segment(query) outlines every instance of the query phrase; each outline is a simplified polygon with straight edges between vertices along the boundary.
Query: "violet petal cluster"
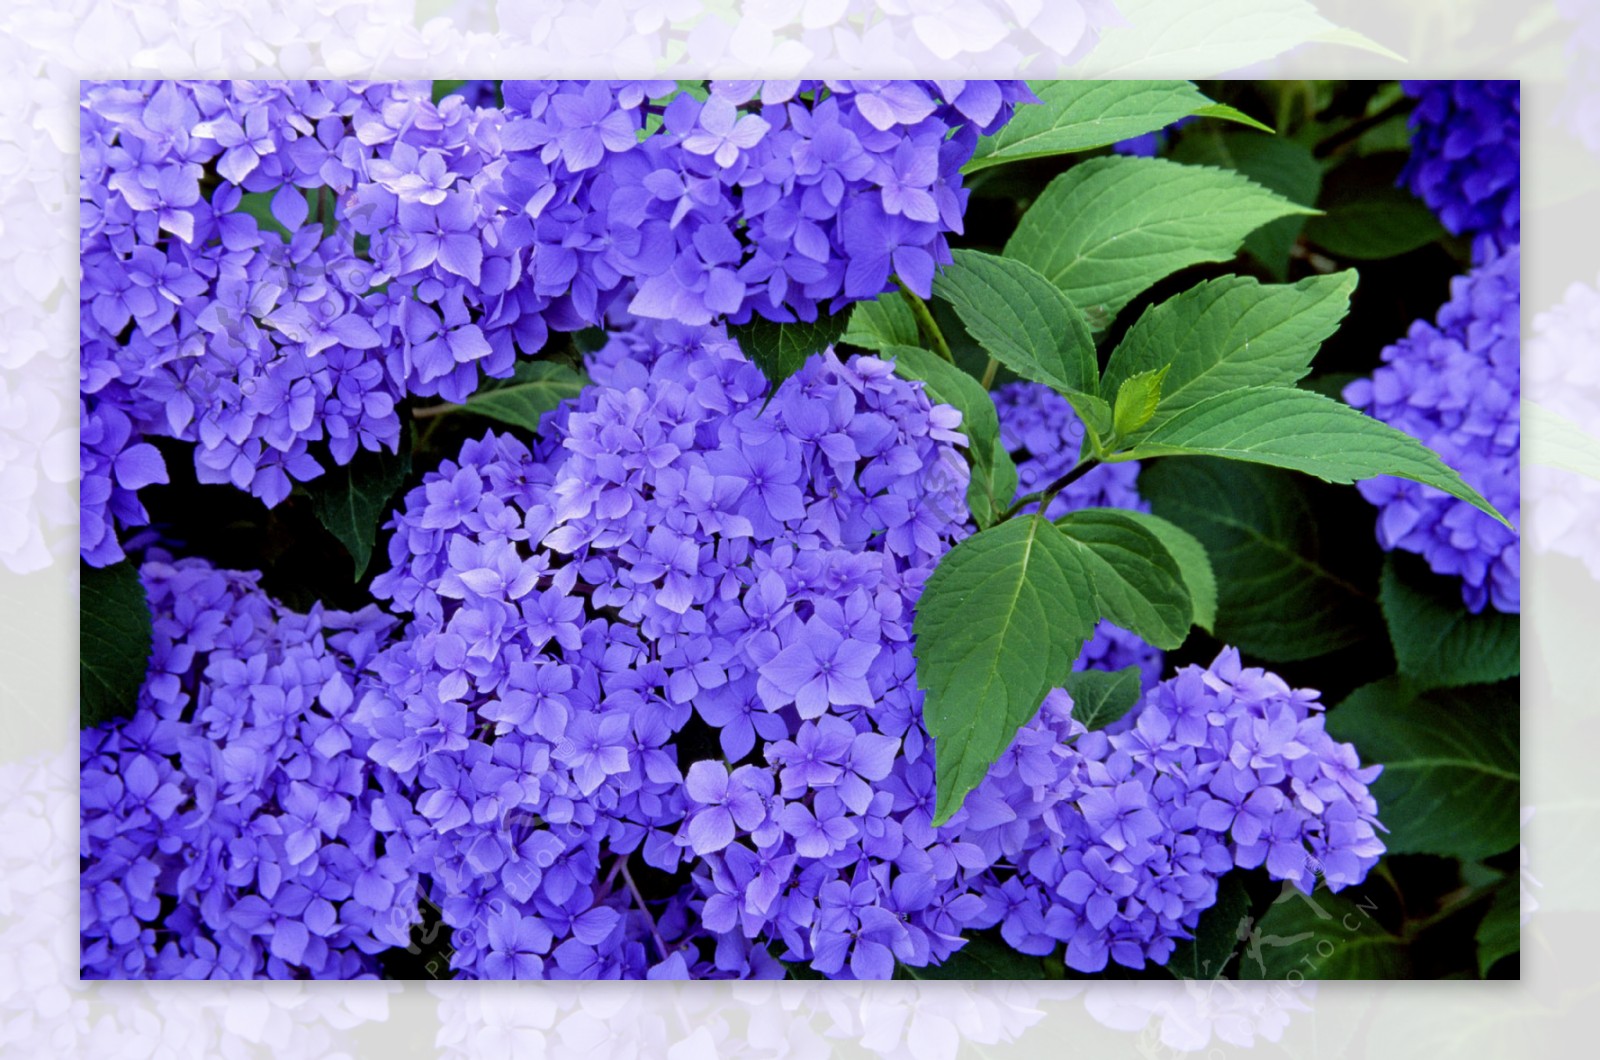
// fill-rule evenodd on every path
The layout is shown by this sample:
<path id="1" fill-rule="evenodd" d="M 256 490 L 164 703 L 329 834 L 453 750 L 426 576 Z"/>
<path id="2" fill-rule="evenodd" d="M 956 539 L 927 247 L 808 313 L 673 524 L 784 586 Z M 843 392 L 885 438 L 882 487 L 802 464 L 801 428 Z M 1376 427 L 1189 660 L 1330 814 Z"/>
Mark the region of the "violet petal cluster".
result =
<path id="1" fill-rule="evenodd" d="M 814 358 L 766 404 L 767 380 L 726 338 L 685 332 L 680 341 L 619 337 L 590 364 L 597 385 L 551 416 L 536 448 L 490 434 L 428 476 L 395 516 L 389 570 L 373 589 L 410 620 L 401 641 L 377 659 L 356 715 L 373 735 L 372 759 L 407 782 L 419 817 L 442 836 L 433 856 L 416 863 L 453 934 L 456 968 L 470 976 L 761 975 L 780 970 L 764 943 L 786 935 L 798 960 L 815 956 L 810 933 L 824 889 L 849 881 L 872 849 L 882 857 L 904 844 L 884 783 L 906 740 L 927 751 L 916 717 L 909 602 L 966 520 L 967 464 L 953 446 L 960 417 L 873 359 Z M 674 901 L 646 906 L 629 883 L 633 872 L 671 873 L 690 865 Z M 940 938 L 925 954 L 946 955 L 959 937 L 935 906 L 920 915 Z M 886 976 L 888 951 L 866 947 L 860 959 Z"/>
<path id="2" fill-rule="evenodd" d="M 961 231 L 961 169 L 982 132 L 997 128 L 1030 93 L 1020 82 L 714 82 L 703 100 L 666 81 L 504 82 L 505 107 L 477 107 L 460 94 L 433 103 L 428 82 L 86 82 L 82 94 L 81 387 L 82 556 L 98 566 L 121 558 L 116 530 L 148 521 L 137 491 L 168 476 L 149 435 L 192 441 L 200 481 L 232 484 L 275 506 L 292 488 L 365 450 L 396 448 L 399 403 L 410 395 L 462 402 L 485 376 L 509 376 L 516 355 L 541 349 L 550 332 L 598 325 L 610 303 L 627 293 L 633 314 L 682 321 L 814 318 L 820 308 L 878 295 L 895 273 L 926 294 L 936 265 L 949 260 L 946 233 Z"/>
<path id="3" fill-rule="evenodd" d="M 781 975 L 783 959 L 835 978 L 879 978 L 948 959 L 975 930 L 998 926 L 1011 945 L 1038 954 L 1065 942 L 1074 968 L 1162 961 L 1214 900 L 1216 877 L 1240 863 L 1307 885 L 1312 857 L 1326 864 L 1331 886 L 1356 881 L 1381 851 L 1355 752 L 1322 736 L 1313 696 L 1238 665 L 1236 654 L 1163 686 L 1117 735 L 1084 733 L 1057 692 L 947 825 L 934 828 L 934 749 L 921 720 L 910 637 L 914 603 L 932 566 L 969 528 L 957 416 L 873 358 L 814 357 L 766 402 L 767 380 L 718 332 L 663 328 L 619 337 L 591 360 L 595 387 L 547 417 L 535 447 L 493 433 L 468 445 L 409 495 L 392 523 L 391 564 L 373 590 L 409 621 L 398 640 L 374 660 L 356 712 L 375 764 L 399 777 L 415 810 L 405 827 L 435 832 L 410 866 L 452 932 L 452 967 L 472 978 L 736 977 Z M 1244 824 L 1204 807 L 1255 795 Z"/>
<path id="4" fill-rule="evenodd" d="M 153 615 L 153 652 L 134 716 L 82 731 L 80 748 L 81 970 L 82 978 L 372 978 L 378 975 L 377 953 L 407 942 L 417 903 L 409 844 L 432 836 L 396 828 L 396 786 L 367 764 L 368 739 L 353 725 L 356 676 L 385 641 L 395 622 L 372 604 L 359 612 L 288 612 L 258 589 L 259 575 L 217 570 L 198 558 L 172 561 L 153 553 L 140 570 Z"/>
<path id="5" fill-rule="evenodd" d="M 1276 674 L 1242 666 L 1236 649 L 1228 648 L 1207 668 L 1190 665 L 1156 686 L 1128 716 L 1107 729 L 1087 733 L 1070 718 L 1070 699 L 1060 690 L 1047 697 L 1040 715 L 985 782 L 985 788 L 1006 777 L 1006 764 L 1022 747 L 1035 746 L 1032 775 L 1009 781 L 1012 791 L 1031 790 L 1031 800 L 1011 795 L 1010 804 L 1041 814 L 1036 837 L 1003 855 L 1017 872 L 985 895 L 1007 941 L 1023 952 L 1046 953 L 1064 941 L 1066 965 L 1084 973 L 1102 970 L 1110 960 L 1134 969 L 1168 960 L 1177 941 L 1190 936 L 1201 912 L 1215 903 L 1217 879 L 1232 868 L 1259 868 L 1309 894 L 1320 880 L 1332 891 L 1361 882 L 1383 852 L 1376 805 L 1367 787 L 1383 767 L 1361 765 L 1354 748 L 1327 735 L 1317 692 L 1292 689 Z M 1053 779 L 1044 764 L 1046 752 L 1058 761 Z"/>
<path id="6" fill-rule="evenodd" d="M 1520 243 L 1520 85 L 1517 81 L 1439 80 L 1401 82 L 1405 93 L 1418 101 L 1410 117 L 1412 151 L 1400 180 L 1438 215 L 1447 231 L 1472 238 L 1475 260 L 1481 261 Z"/>
<path id="7" fill-rule="evenodd" d="M 1382 350 L 1383 365 L 1371 377 L 1348 384 L 1343 395 L 1351 405 L 1415 437 L 1435 452 L 1513 523 L 1520 524 L 1520 249 L 1515 247 L 1451 282 L 1451 297 L 1434 322 L 1416 321 L 1405 338 Z M 1420 553 L 1437 573 L 1460 577 L 1464 601 L 1474 613 L 1488 606 L 1511 614 L 1520 611 L 1520 553 L 1517 534 L 1471 505 L 1428 486 L 1391 476 L 1359 482 L 1360 493 L 1380 509 L 1376 533 L 1383 548 Z"/>

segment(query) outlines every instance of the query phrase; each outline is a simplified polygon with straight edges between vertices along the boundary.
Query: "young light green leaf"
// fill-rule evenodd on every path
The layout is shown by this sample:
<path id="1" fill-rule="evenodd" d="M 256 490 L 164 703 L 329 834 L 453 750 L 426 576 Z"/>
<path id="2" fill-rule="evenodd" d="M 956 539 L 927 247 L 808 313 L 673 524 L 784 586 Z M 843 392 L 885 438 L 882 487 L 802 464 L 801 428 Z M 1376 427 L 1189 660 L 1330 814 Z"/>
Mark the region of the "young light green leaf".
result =
<path id="1" fill-rule="evenodd" d="M 1327 731 L 1338 739 L 1354 743 L 1364 762 L 1383 764 L 1382 774 L 1370 785 L 1389 831 L 1383 838 L 1389 853 L 1421 853 L 1478 860 L 1514 847 L 1519 840 L 1519 698 L 1517 681 L 1415 694 L 1397 677 L 1363 686 L 1327 714 Z"/>
<path id="2" fill-rule="evenodd" d="M 1098 390 L 1098 364 L 1089 327 L 1071 301 L 1024 262 L 971 250 L 956 250 L 953 264 L 940 271 L 934 281 L 934 293 L 948 302 L 974 340 L 999 361 L 1026 379 L 1042 382 L 1062 392 L 1072 390 L 1095 396 Z"/>
<path id="3" fill-rule="evenodd" d="M 1266 128 L 1233 108 L 1213 103 L 1189 81 L 1165 80 L 1049 80 L 1030 83 L 1040 103 L 1018 106 L 1012 119 L 993 134 L 981 138 L 971 160 L 962 169 L 969 174 L 1003 163 L 1093 149 L 1158 130 L 1190 115 L 1220 118 Z"/>
<path id="4" fill-rule="evenodd" d="M 1495 682 L 1520 673 L 1520 617 L 1488 609 L 1475 615 L 1463 609 L 1458 581 L 1434 575 L 1420 557 L 1392 552 L 1386 561 L 1381 580 L 1380 599 L 1400 673 L 1418 687 L 1431 688 Z"/>
<path id="5" fill-rule="evenodd" d="M 1328 398 L 1302 390 L 1279 387 L 1248 387 L 1215 395 L 1183 410 L 1144 437 L 1123 459 L 1205 455 L 1265 464 L 1301 471 L 1331 482 L 1346 483 L 1382 475 L 1395 475 L 1430 485 L 1471 504 L 1510 527 L 1509 521 L 1432 452 L 1411 436 Z"/>
<path id="6" fill-rule="evenodd" d="M 1087 160 L 1054 179 L 1023 217 L 1005 248 L 1005 257 L 1027 263 L 1064 292 L 1097 331 L 1107 327 L 1124 305 L 1157 281 L 1182 268 L 1199 263 L 1231 260 L 1248 233 L 1277 218 L 1317 212 L 1288 200 L 1231 171 L 1154 159 L 1119 156 Z"/>
<path id="7" fill-rule="evenodd" d="M 1193 605 L 1193 623 L 1211 633 L 1216 620 L 1218 601 L 1218 585 L 1206 547 L 1193 535 L 1178 525 L 1156 515 L 1126 509 L 1124 514 L 1159 538 L 1178 565 Z"/>
<path id="8" fill-rule="evenodd" d="M 919 346 L 922 341 L 915 317 L 905 299 L 896 291 L 876 299 L 856 303 L 850 312 L 847 329 L 838 341 L 865 349 L 882 350 L 892 346 Z"/>
<path id="9" fill-rule="evenodd" d="M 776 323 L 756 314 L 747 324 L 729 326 L 729 336 L 737 341 L 748 359 L 759 367 L 770 383 L 769 397 L 812 356 L 840 339 L 847 327 L 850 314 L 838 313 L 830 315 L 821 315 L 813 322 Z"/>
<path id="10" fill-rule="evenodd" d="M 1100 618 L 1083 550 L 1045 518 L 1027 516 L 1014 518 L 963 540 L 944 557 L 928 580 L 917 605 L 914 626 L 917 683 L 925 695 L 923 716 L 935 744 L 937 787 L 936 825 L 947 821 L 1015 737 L 1017 730 L 1035 716 L 1045 694 L 1066 679 L 1085 641 Z"/>
<path id="11" fill-rule="evenodd" d="M 1286 883 L 1276 902 L 1251 926 L 1250 938 L 1268 944 L 1245 947 L 1239 962 L 1238 977 L 1243 980 L 1289 981 L 1292 973 L 1312 980 L 1363 979 L 1410 979 L 1410 957 L 1407 942 L 1391 933 L 1376 919 L 1377 899 L 1347 890 L 1335 895 L 1320 888 L 1309 897 Z"/>
<path id="12" fill-rule="evenodd" d="M 1069 513 L 1056 522 L 1062 533 L 1083 550 L 1082 565 L 1090 573 L 1101 616 L 1161 648 L 1174 650 L 1184 642 L 1193 623 L 1194 609 L 1180 566 L 1161 539 L 1122 509 L 1090 508 Z"/>
<path id="13" fill-rule="evenodd" d="M 1356 644 L 1382 621 L 1370 596 L 1351 580 L 1357 575 L 1334 561 L 1322 543 L 1318 515 L 1307 496 L 1308 481 L 1292 473 L 1259 465 L 1204 458 L 1178 461 L 1157 461 L 1140 469 L 1139 488 L 1156 514 L 1185 529 L 1202 543 L 1216 573 L 1217 595 L 1215 625 L 1202 621 L 1203 604 L 1193 579 L 1185 576 L 1196 599 L 1197 621 L 1223 641 L 1269 661 L 1286 662 L 1309 658 Z"/>
<path id="14" fill-rule="evenodd" d="M 411 471 L 411 435 L 409 430 L 401 430 L 399 452 L 359 450 L 349 464 L 333 467 L 321 476 L 305 484 L 303 488 L 310 496 L 315 514 L 322 525 L 342 543 L 353 560 L 353 579 L 360 580 L 369 564 L 378 525 L 390 509 L 389 500 L 400 488 Z"/>
<path id="15" fill-rule="evenodd" d="M 988 526 L 1013 499 L 1017 485 L 1017 472 L 1013 461 L 1001 443 L 998 418 L 993 399 L 977 380 L 956 366 L 929 351 L 913 346 L 887 345 L 879 352 L 894 362 L 897 374 L 923 383 L 930 400 L 953 406 L 962 413 L 962 429 L 969 439 L 968 456 L 973 469 L 966 499 L 979 527 Z"/>
<path id="16" fill-rule="evenodd" d="M 1171 364 L 1139 372 L 1122 379 L 1117 386 L 1113 416 L 1113 433 L 1119 439 L 1127 439 L 1151 420 L 1162 398 L 1163 381 L 1170 371 Z"/>
<path id="17" fill-rule="evenodd" d="M 1108 671 L 1091 669 L 1073 672 L 1065 678 L 1061 685 L 1073 699 L 1072 718 L 1091 731 L 1104 728 L 1125 716 L 1139 701 L 1142 695 L 1140 667 L 1134 665 L 1115 671 Z"/>
<path id="18" fill-rule="evenodd" d="M 146 594 L 136 564 L 127 559 L 106 567 L 94 567 L 80 561 L 80 691 L 80 728 L 89 728 L 115 718 L 132 716 L 146 675 L 152 644 L 152 622 Z"/>
<path id="19" fill-rule="evenodd" d="M 1249 386 L 1288 386 L 1307 374 L 1314 354 L 1346 314 L 1357 277 L 1353 270 L 1332 275 L 1311 277 L 1292 285 L 1262 285 L 1253 278 L 1230 276 L 1201 283 L 1142 313 L 1108 360 L 1103 386 L 1108 390 L 1139 373 L 1166 366 L 1171 368 L 1162 385 L 1160 404 L 1143 428 L 1146 435 L 1183 410 L 1223 392 Z"/>
<path id="20" fill-rule="evenodd" d="M 541 417 L 565 399 L 576 397 L 589 380 L 585 376 L 558 362 L 547 360 L 519 360 L 515 365 L 512 377 L 496 385 L 487 386 L 471 395 L 459 410 L 480 415 L 536 433 L 540 430 Z"/>

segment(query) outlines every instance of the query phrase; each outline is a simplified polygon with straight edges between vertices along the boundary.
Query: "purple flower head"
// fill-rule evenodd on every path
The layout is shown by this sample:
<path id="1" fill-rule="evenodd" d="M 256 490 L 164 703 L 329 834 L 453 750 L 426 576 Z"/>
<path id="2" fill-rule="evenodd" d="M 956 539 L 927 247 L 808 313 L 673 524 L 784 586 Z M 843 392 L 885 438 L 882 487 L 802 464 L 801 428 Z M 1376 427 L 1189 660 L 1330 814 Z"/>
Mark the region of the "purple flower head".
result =
<path id="1" fill-rule="evenodd" d="M 1404 92 L 1418 101 L 1410 119 L 1412 150 L 1400 180 L 1435 211 L 1449 232 L 1473 237 L 1474 258 L 1480 262 L 1520 243 L 1520 84 L 1515 81 L 1402 81 Z"/>
<path id="2" fill-rule="evenodd" d="M 1515 247 L 1452 282 L 1451 297 L 1434 322 L 1415 321 L 1406 337 L 1382 351 L 1383 365 L 1369 378 L 1350 383 L 1343 396 L 1351 405 L 1423 441 L 1514 523 L 1520 522 L 1520 250 Z M 1380 546 L 1421 554 L 1436 573 L 1459 577 L 1467 607 L 1476 613 L 1488 605 L 1506 613 L 1520 611 L 1520 560 L 1517 534 L 1465 502 L 1407 480 L 1384 477 L 1359 483 L 1361 494 L 1380 509 L 1376 529 Z"/>
<path id="3" fill-rule="evenodd" d="M 740 152 L 754 147 L 771 126 L 756 114 L 740 114 L 732 101 L 720 95 L 713 95 L 707 99 L 702 108 L 697 123 L 698 128 L 683 139 L 683 148 L 693 154 L 712 156 L 718 167 L 731 168 L 739 158 Z"/>
<path id="4" fill-rule="evenodd" d="M 758 688 L 764 702 L 772 710 L 793 701 L 802 718 L 816 718 L 833 706 L 871 706 L 872 702 L 865 675 L 881 649 L 875 645 L 848 638 L 816 618 L 803 626 L 798 638 L 761 667 Z"/>

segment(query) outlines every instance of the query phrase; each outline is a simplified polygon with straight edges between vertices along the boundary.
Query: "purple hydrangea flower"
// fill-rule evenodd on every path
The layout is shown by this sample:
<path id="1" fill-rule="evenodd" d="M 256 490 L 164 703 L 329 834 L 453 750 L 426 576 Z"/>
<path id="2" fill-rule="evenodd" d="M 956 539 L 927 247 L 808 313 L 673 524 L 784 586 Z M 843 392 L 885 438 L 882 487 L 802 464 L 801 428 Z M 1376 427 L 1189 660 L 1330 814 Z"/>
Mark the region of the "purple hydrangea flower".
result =
<path id="1" fill-rule="evenodd" d="M 1369 378 L 1350 383 L 1343 394 L 1350 404 L 1419 439 L 1514 523 L 1520 522 L 1520 249 L 1514 248 L 1452 281 L 1450 298 L 1434 322 L 1416 321 L 1404 339 L 1382 350 L 1383 365 Z M 1437 573 L 1460 577 L 1464 601 L 1475 613 L 1488 606 L 1511 614 L 1520 611 L 1520 554 L 1517 534 L 1472 506 L 1428 486 L 1384 476 L 1357 484 L 1363 496 L 1378 507 L 1377 537 L 1382 547 L 1420 553 Z"/>
<path id="2" fill-rule="evenodd" d="M 256 588 L 257 575 L 214 570 L 201 560 L 170 561 L 153 551 L 140 570 L 154 618 L 154 651 L 134 715 L 81 733 L 81 972 L 84 978 L 369 978 L 378 975 L 377 952 L 406 942 L 416 919 L 416 877 L 407 870 L 407 846 L 428 837 L 395 831 L 392 777 L 368 759 L 369 738 L 351 725 L 357 676 L 395 624 L 373 606 L 352 615 L 315 608 L 306 616 L 288 612 Z"/>
<path id="3" fill-rule="evenodd" d="M 1520 243 L 1520 85 L 1517 81 L 1445 80 L 1401 82 L 1405 93 L 1418 101 L 1410 118 L 1413 150 L 1400 180 L 1435 211 L 1449 232 L 1472 237 L 1475 259 L 1481 261 Z"/>

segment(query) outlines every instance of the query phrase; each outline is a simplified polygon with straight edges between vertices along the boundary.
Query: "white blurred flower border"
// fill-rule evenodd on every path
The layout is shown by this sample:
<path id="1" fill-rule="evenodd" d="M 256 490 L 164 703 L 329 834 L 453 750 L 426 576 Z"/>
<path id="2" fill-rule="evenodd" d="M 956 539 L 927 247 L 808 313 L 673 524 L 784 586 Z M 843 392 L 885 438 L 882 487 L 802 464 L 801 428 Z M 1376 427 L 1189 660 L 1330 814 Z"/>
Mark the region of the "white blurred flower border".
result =
<path id="1" fill-rule="evenodd" d="M 1569 72 L 1569 82 L 1530 90 L 1529 142 L 1553 142 L 1564 163 L 1544 202 L 1530 195 L 1530 285 L 1535 317 L 1528 346 L 1529 399 L 1554 415 L 1529 419 L 1532 546 L 1600 579 L 1600 395 L 1597 266 L 1592 240 L 1540 259 L 1538 216 L 1598 209 L 1600 2 L 1547 0 L 1521 14 L 1530 41 L 1504 40 L 1507 70 L 1464 31 L 1460 59 L 1424 33 L 1445 7 L 1450 25 L 1467 25 L 1489 2 L 1326 0 L 1322 11 L 1306 0 L 809 0 L 604 0 L 590 4 L 521 0 L 172 0 L 14 0 L 0 11 L 0 277 L 0 682 L 0 702 L 11 732 L 0 767 L 0 1055 L 115 1056 L 353 1055 L 425 1028 L 441 1055 L 587 1054 L 618 1037 L 674 1055 L 824 1055 L 845 1041 L 875 1056 L 954 1056 L 959 1048 L 1053 1038 L 1040 1025 L 1068 1019 L 1141 1056 L 1165 1056 L 1278 1041 L 1315 999 L 1312 983 L 1245 991 L 1236 984 L 900 984 L 845 992 L 796 983 L 699 994 L 682 988 L 635 1010 L 631 993 L 593 988 L 537 997 L 437 983 L 427 995 L 388 983 L 299 988 L 77 985 L 73 897 L 75 678 L 76 420 L 71 411 L 75 341 L 77 77 L 81 76 L 410 77 L 469 71 L 504 76 L 793 73 L 943 76 L 1205 76 L 1237 70 L 1268 77 L 1306 58 L 1408 76 Z M 1592 919 L 1600 904 L 1573 900 L 1564 885 L 1594 867 L 1594 854 L 1542 861 L 1538 845 L 1524 873 L 1523 917 L 1549 952 L 1533 910 Z M 1528 755 L 1573 755 L 1564 726 L 1593 722 L 1559 647 L 1542 652 L 1543 677 L 1529 693 L 1549 701 L 1553 719 L 1535 731 Z M 1532 830 L 1563 834 L 1600 817 L 1594 796 L 1571 796 L 1532 771 L 1524 802 L 1551 805 Z M 1392 13 L 1398 31 L 1380 43 L 1341 24 L 1374 26 L 1359 6 Z M 1564 606 L 1582 611 L 1597 587 L 1582 579 Z M 1397 60 L 1427 51 L 1440 68 L 1419 70 Z"/>

